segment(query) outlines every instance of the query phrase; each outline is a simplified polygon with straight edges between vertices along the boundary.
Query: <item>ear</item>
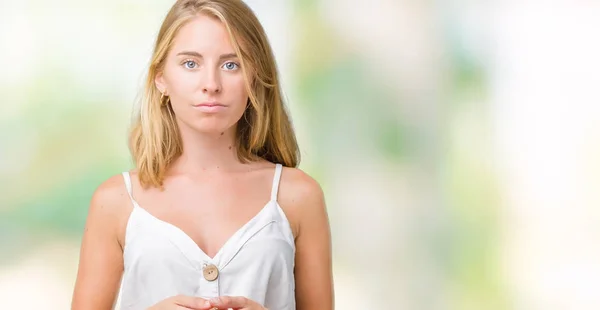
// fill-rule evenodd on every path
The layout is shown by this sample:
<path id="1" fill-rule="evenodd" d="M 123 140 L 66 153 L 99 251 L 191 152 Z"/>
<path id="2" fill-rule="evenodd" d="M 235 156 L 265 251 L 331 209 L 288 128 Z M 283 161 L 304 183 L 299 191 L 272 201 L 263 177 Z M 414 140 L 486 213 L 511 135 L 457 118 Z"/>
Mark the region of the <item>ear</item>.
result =
<path id="1" fill-rule="evenodd" d="M 165 93 L 167 89 L 166 84 L 164 80 L 164 77 L 163 72 L 158 72 L 156 75 L 155 80 L 155 84 L 159 91 L 164 94 L 167 95 L 166 93 Z"/>

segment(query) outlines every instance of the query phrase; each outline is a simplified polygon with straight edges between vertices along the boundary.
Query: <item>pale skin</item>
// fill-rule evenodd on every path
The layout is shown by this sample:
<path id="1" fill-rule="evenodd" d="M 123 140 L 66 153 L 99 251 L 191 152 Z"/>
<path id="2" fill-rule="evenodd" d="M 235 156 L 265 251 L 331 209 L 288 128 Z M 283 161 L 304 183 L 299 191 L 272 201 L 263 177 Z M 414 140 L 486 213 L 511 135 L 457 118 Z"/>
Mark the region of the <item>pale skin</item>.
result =
<path id="1" fill-rule="evenodd" d="M 151 214 L 182 229 L 208 255 L 213 257 L 233 233 L 256 214 L 268 202 L 275 164 L 262 160 L 248 163 L 239 162 L 234 145 L 235 125 L 243 114 L 248 97 L 240 64 L 223 24 L 215 18 L 201 15 L 180 30 L 167 57 L 164 70 L 156 78 L 156 87 L 170 98 L 178 123 L 185 151 L 170 167 L 165 178 L 165 192 L 154 188 L 143 189 L 139 183 L 136 172 L 132 170 L 133 191 L 135 200 Z M 103 182 L 93 194 L 83 236 L 78 273 L 72 301 L 72 310 L 101 310 L 112 309 L 119 289 L 119 282 L 123 272 L 123 252 L 126 225 L 132 206 L 121 175 L 116 175 Z M 284 167 L 277 199 L 288 219 L 295 238 L 296 250 L 295 275 L 297 310 L 333 309 L 333 294 L 330 231 L 323 193 L 318 183 L 299 169 Z M 191 296 L 174 296 L 149 308 L 155 310 L 188 309 L 226 309 L 263 310 L 263 306 L 242 296 L 222 296 L 217 300 L 207 300 Z M 204 102 L 218 102 L 225 106 L 217 111 L 208 112 L 193 106 Z M 202 196 L 202 205 L 197 203 Z"/>

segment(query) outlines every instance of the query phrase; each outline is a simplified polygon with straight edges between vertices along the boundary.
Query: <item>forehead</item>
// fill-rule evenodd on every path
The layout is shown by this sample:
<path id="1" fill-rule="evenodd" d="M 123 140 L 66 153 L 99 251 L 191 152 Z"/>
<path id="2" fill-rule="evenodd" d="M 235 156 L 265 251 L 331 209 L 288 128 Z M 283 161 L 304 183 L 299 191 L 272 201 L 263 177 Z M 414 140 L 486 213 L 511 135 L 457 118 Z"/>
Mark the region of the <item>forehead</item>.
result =
<path id="1" fill-rule="evenodd" d="M 173 46 L 173 51 L 178 52 L 183 50 L 196 51 L 202 54 L 214 52 L 217 53 L 228 53 L 235 52 L 225 25 L 217 17 L 202 14 L 196 17 L 181 27 L 174 39 Z"/>

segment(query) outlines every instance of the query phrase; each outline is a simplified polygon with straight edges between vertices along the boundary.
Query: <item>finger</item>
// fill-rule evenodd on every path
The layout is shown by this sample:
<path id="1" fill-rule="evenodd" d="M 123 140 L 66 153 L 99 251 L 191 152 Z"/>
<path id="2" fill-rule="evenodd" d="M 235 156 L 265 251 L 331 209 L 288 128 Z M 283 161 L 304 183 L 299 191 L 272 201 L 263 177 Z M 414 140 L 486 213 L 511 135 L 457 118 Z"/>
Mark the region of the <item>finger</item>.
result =
<path id="1" fill-rule="evenodd" d="M 184 306 L 176 305 L 175 306 L 174 310 L 197 310 L 201 308 L 193 308 Z M 207 308 L 202 308 L 202 310 L 206 309 Z"/>
<path id="2" fill-rule="evenodd" d="M 196 297 L 181 295 L 177 295 L 179 296 L 175 296 L 173 301 L 176 305 L 184 307 L 188 309 L 206 309 L 205 304 L 206 306 L 206 299 L 200 298 L 201 297 Z"/>
<path id="3" fill-rule="evenodd" d="M 242 308 L 248 306 L 248 299 L 244 297 L 238 296 L 224 296 L 220 297 L 211 299 L 210 300 L 211 305 L 217 307 L 221 309 L 234 308 Z"/>

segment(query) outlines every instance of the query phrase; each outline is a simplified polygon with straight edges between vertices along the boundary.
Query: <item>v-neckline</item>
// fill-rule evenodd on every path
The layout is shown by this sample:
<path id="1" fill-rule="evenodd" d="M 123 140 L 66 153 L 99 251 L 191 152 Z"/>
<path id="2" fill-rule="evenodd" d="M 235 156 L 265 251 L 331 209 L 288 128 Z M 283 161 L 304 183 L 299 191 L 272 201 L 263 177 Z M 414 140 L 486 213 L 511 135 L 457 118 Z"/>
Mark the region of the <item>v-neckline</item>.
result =
<path id="1" fill-rule="evenodd" d="M 197 262 L 201 255 L 203 261 L 219 264 L 223 263 L 223 268 L 233 258 L 246 242 L 267 225 L 276 221 L 276 212 L 272 212 L 272 217 L 260 221 L 266 211 L 271 207 L 275 207 L 281 209 L 277 201 L 277 194 L 283 166 L 280 164 L 276 164 L 273 179 L 270 200 L 260 209 L 258 213 L 240 227 L 230 236 L 225 241 L 212 258 L 197 244 L 195 240 L 182 229 L 176 225 L 155 216 L 145 209 L 141 207 L 133 197 L 132 192 L 131 178 L 129 172 L 124 172 L 123 175 L 126 188 L 133 205 L 133 209 L 127 224 L 128 228 L 133 214 L 137 210 L 149 217 L 151 221 L 160 224 L 178 236 L 180 238 L 173 237 L 169 240 L 176 244 L 183 253 L 189 256 L 188 259 L 192 260 Z M 232 247 L 235 242 L 240 243 L 236 245 L 235 253 L 229 253 L 229 257 L 222 258 L 228 248 Z M 250 227 L 257 222 L 257 227 Z M 265 224 L 261 226 L 258 224 Z M 221 260 L 225 261 L 224 264 Z"/>
<path id="2" fill-rule="evenodd" d="M 165 220 L 160 219 L 138 204 L 137 201 L 133 200 L 134 205 L 134 209 L 138 209 L 157 223 L 169 227 L 176 232 L 183 238 L 185 239 L 187 243 L 193 244 L 195 250 L 199 251 L 201 255 L 203 255 L 205 260 L 212 262 L 218 262 L 226 249 L 232 245 L 229 244 L 240 238 L 241 234 L 249 229 L 249 226 L 260 219 L 263 213 L 265 213 L 269 206 L 273 203 L 277 204 L 277 202 L 273 200 L 268 201 L 258 212 L 258 213 L 236 230 L 232 235 L 228 237 L 218 250 L 213 257 L 210 257 L 196 242 L 191 236 L 178 226 Z"/>

